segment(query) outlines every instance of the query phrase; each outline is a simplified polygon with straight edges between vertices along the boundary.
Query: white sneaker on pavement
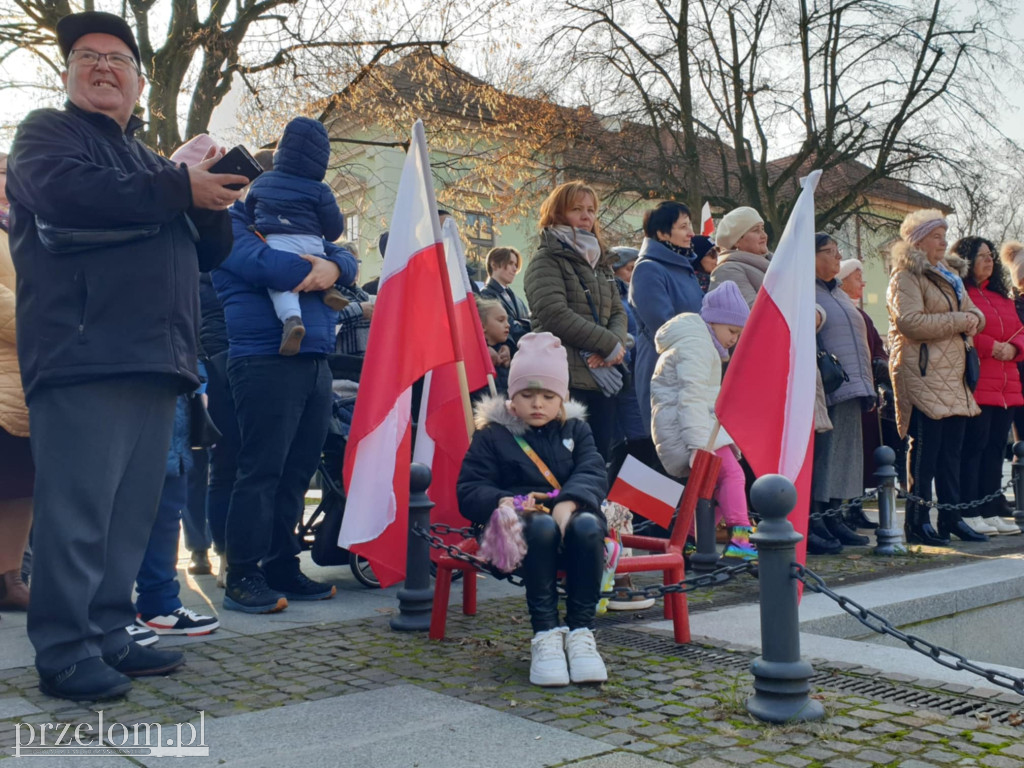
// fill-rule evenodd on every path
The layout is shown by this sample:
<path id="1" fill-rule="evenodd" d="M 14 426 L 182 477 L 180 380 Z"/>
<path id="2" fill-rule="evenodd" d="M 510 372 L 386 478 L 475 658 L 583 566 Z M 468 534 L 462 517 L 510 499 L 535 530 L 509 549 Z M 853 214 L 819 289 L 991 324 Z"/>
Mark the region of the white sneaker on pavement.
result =
<path id="1" fill-rule="evenodd" d="M 1003 519 L 1000 517 L 994 516 L 992 517 L 983 518 L 984 522 L 988 525 L 995 528 L 1000 535 L 1016 535 L 1022 532 L 1018 526 Z"/>
<path id="2" fill-rule="evenodd" d="M 530 682 L 535 685 L 550 687 L 565 686 L 569 684 L 569 676 L 565 648 L 565 638 L 568 631 L 567 627 L 560 627 L 553 629 L 536 633 L 531 642 L 531 653 Z"/>
<path id="3" fill-rule="evenodd" d="M 963 520 L 968 526 L 978 533 L 989 535 L 997 535 L 999 532 L 995 526 L 990 525 L 979 516 L 974 517 L 964 517 Z"/>
<path id="4" fill-rule="evenodd" d="M 132 624 L 127 626 L 126 630 L 129 636 L 130 640 L 141 646 L 148 646 L 157 642 L 159 638 L 155 632 L 147 627 Z"/>
<path id="5" fill-rule="evenodd" d="M 605 682 L 608 677 L 604 662 L 597 649 L 595 640 L 592 630 L 585 628 L 579 628 L 568 633 L 566 644 L 566 650 L 568 658 L 570 678 L 573 683 Z"/>
<path id="6" fill-rule="evenodd" d="M 151 630 L 158 635 L 176 635 L 197 636 L 209 634 L 219 628 L 219 621 L 216 617 L 203 615 L 182 606 L 167 615 L 156 615 L 145 617 L 141 614 L 137 615 L 136 623 Z"/>

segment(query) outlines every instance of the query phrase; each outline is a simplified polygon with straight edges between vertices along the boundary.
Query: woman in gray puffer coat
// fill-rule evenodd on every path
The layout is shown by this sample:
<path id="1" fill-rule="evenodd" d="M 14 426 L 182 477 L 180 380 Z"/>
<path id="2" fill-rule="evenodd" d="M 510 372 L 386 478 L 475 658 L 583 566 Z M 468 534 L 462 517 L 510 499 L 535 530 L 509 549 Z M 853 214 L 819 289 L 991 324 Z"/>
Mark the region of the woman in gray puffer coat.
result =
<path id="1" fill-rule="evenodd" d="M 818 233 L 815 238 L 816 254 L 816 303 L 825 310 L 828 320 L 822 326 L 818 336 L 821 345 L 831 354 L 838 358 L 848 378 L 839 388 L 826 395 L 829 417 L 833 424 L 833 431 L 815 436 L 812 494 L 814 503 L 819 510 L 838 507 L 843 500 L 859 496 L 863 489 L 863 452 L 862 411 L 875 406 L 875 397 L 870 353 L 864 319 L 846 293 L 841 290 L 838 278 L 841 258 L 836 240 L 824 233 Z M 866 545 L 869 538 L 858 534 L 848 527 L 839 513 L 834 513 L 819 521 L 812 520 L 812 530 L 827 540 L 829 535 L 843 545 Z"/>

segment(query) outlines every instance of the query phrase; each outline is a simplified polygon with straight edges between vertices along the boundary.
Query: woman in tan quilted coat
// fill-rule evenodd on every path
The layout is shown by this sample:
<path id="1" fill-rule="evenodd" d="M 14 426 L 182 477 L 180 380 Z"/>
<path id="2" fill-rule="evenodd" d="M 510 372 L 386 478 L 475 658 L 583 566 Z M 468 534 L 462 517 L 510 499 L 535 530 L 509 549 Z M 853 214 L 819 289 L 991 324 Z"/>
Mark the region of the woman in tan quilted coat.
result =
<path id="1" fill-rule="evenodd" d="M 29 431 L 28 412 L 22 390 L 15 341 L 15 275 L 8 242 L 8 206 L 5 194 L 7 155 L 0 152 L 0 457 L 0 540 L 0 609 L 27 610 L 29 594 L 20 574 L 22 561 L 30 530 L 32 512 L 31 501 L 34 472 L 28 438 Z"/>
<path id="2" fill-rule="evenodd" d="M 918 210 L 908 215 L 900 227 L 902 240 L 892 247 L 893 269 L 886 297 L 891 325 L 889 337 L 891 352 L 889 364 L 894 391 L 897 426 L 901 436 L 909 435 L 908 466 L 908 490 L 912 494 L 931 501 L 933 480 L 940 504 L 960 503 L 959 469 L 966 419 L 981 414 L 964 376 L 968 342 L 985 325 L 984 315 L 974 306 L 965 289 L 960 272 L 966 265 L 956 254 L 945 256 L 947 223 L 940 210 Z M 964 523 L 959 513 L 948 510 L 939 511 L 937 532 L 930 522 L 930 506 L 908 502 L 905 526 L 907 542 L 947 547 L 951 533 L 968 542 L 987 539 Z"/>
<path id="3" fill-rule="evenodd" d="M 571 398 L 587 406 L 589 423 L 599 452 L 608 462 L 616 417 L 615 379 L 622 385 L 621 376 L 616 367 L 624 358 L 628 339 L 627 318 L 606 253 L 598 236 L 597 214 L 599 201 L 595 191 L 580 180 L 559 185 L 542 204 L 540 215 L 540 245 L 524 272 L 524 287 L 531 313 L 533 332 L 550 332 L 562 342 L 568 352 Z"/>

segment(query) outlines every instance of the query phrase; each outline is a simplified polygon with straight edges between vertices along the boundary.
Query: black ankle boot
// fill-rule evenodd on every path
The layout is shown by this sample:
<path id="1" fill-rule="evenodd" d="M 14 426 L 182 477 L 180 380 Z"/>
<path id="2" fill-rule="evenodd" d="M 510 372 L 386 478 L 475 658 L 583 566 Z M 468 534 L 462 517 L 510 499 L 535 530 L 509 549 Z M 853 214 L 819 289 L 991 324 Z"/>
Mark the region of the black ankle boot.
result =
<path id="1" fill-rule="evenodd" d="M 838 512 L 834 512 L 824 518 L 825 525 L 834 538 L 838 540 L 845 546 L 866 546 L 870 541 L 868 537 L 858 534 L 853 530 L 847 526 L 843 519 L 842 514 Z M 835 509 L 841 505 L 842 500 L 838 499 L 831 499 L 828 507 Z"/>
<path id="2" fill-rule="evenodd" d="M 875 530 L 878 528 L 878 524 L 868 519 L 865 514 L 862 507 L 858 505 L 846 512 L 845 519 L 846 524 L 852 529 L 862 529 Z"/>
<path id="3" fill-rule="evenodd" d="M 979 543 L 988 541 L 988 536 L 976 531 L 963 521 L 962 517 L 957 512 L 940 512 L 939 516 L 938 529 L 939 535 L 949 539 L 951 535 L 955 535 L 961 540 L 965 542 L 974 542 Z"/>
<path id="4" fill-rule="evenodd" d="M 807 553 L 818 555 L 829 555 L 841 553 L 843 547 L 842 543 L 831 534 L 821 519 L 811 517 L 807 539 Z"/>
<path id="5" fill-rule="evenodd" d="M 929 512 L 927 508 L 921 509 L 917 503 L 907 503 L 906 520 L 904 527 L 907 543 L 915 543 L 930 546 L 949 546 L 950 542 L 948 537 L 943 538 L 930 523 Z"/>

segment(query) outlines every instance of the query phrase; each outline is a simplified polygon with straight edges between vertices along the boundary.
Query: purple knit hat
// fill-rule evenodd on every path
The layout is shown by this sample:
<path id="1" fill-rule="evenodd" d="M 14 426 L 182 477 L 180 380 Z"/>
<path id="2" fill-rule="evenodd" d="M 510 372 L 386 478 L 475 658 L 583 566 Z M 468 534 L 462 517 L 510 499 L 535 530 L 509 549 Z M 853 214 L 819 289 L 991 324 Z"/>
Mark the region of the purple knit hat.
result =
<path id="1" fill-rule="evenodd" d="M 738 287 L 734 282 L 726 281 L 707 293 L 703 298 L 700 316 L 708 323 L 716 323 L 741 327 L 745 326 L 750 310 Z"/>

